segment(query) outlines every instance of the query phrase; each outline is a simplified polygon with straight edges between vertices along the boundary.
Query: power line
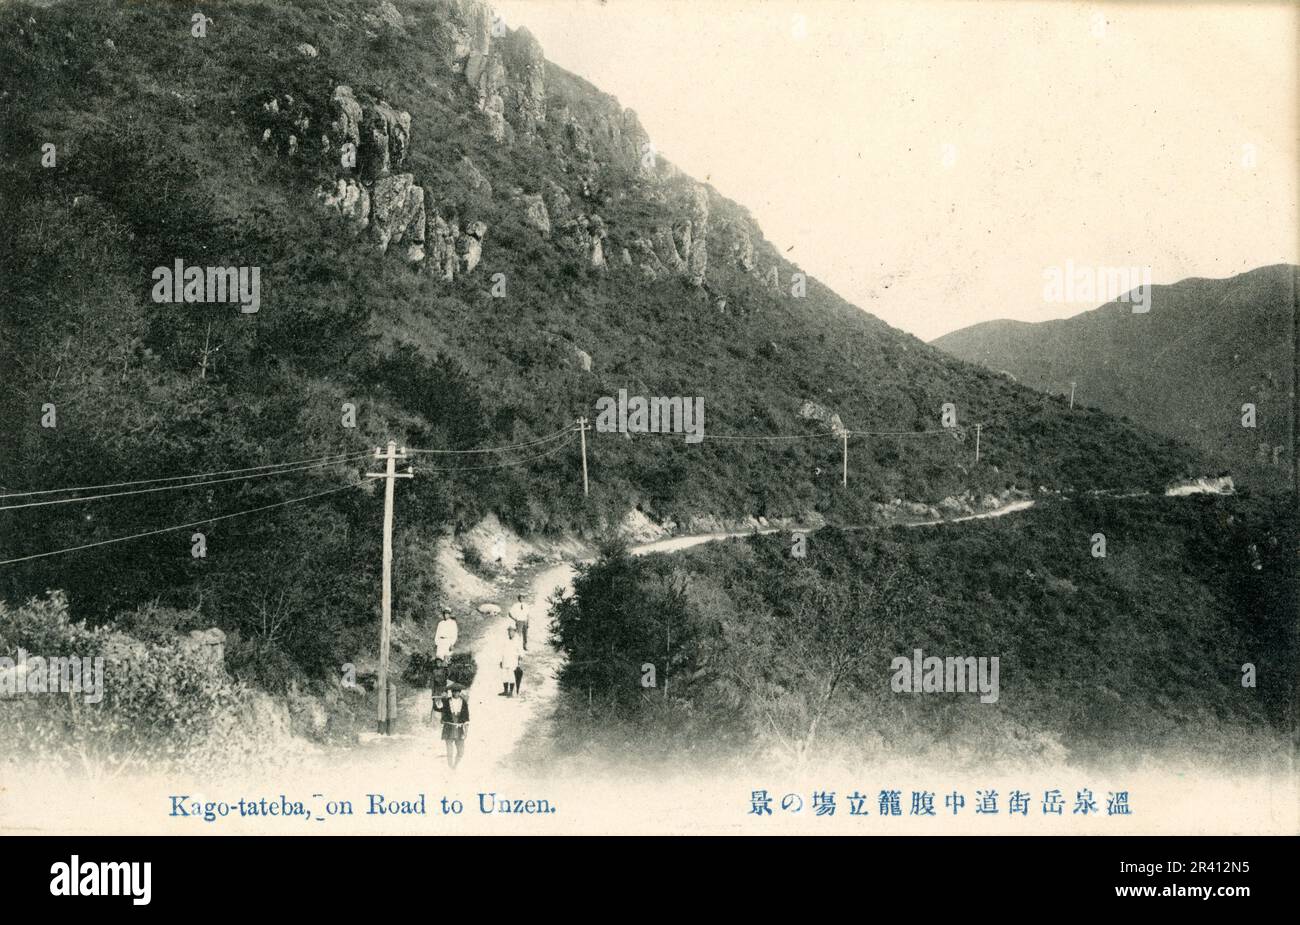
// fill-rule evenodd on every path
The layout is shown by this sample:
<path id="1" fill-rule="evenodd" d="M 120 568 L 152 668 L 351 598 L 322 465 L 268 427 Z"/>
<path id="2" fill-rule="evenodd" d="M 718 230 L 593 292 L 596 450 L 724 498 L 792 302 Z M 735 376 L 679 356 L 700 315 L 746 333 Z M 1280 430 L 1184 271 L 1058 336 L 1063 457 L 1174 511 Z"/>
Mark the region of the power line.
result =
<path id="1" fill-rule="evenodd" d="M 95 495 L 26 502 L 14 505 L 0 506 L 0 511 L 5 511 L 32 507 L 100 500 L 110 498 L 181 489 L 188 489 L 231 482 L 293 473 L 337 464 L 369 455 L 363 452 L 343 459 L 315 463 L 308 465 L 218 479 L 213 479 L 182 484 L 168 485 Z"/>
<path id="2" fill-rule="evenodd" d="M 948 434 L 952 433 L 953 428 L 938 429 L 918 431 L 873 431 L 851 430 L 845 432 L 850 436 L 922 436 L 940 434 Z"/>
<path id="3" fill-rule="evenodd" d="M 171 481 L 179 481 L 263 470 L 297 465 L 317 461 L 323 464 L 329 461 L 350 459 L 362 455 L 368 455 L 368 452 L 359 453 L 337 454 L 325 457 L 315 457 L 288 462 L 210 472 L 102 484 L 96 485 L 16 492 L 0 495 L 0 500 L 6 500 L 10 498 L 34 496 L 70 492 L 89 491 Z"/>
<path id="4" fill-rule="evenodd" d="M 203 519 L 188 523 L 154 530 L 122 537 L 118 537 L 86 544 L 15 558 L 0 560 L 0 566 L 111 544 L 117 543 L 189 528 L 272 509 L 333 494 L 355 488 L 364 483 L 355 483 L 259 507 Z"/>
<path id="5" fill-rule="evenodd" d="M 701 440 L 768 441 L 816 439 L 829 437 L 840 438 L 844 435 L 853 436 L 922 436 L 952 433 L 952 428 L 931 429 L 933 430 L 911 431 L 898 430 L 884 431 L 850 430 L 832 431 L 822 431 L 809 434 L 767 435 L 743 435 L 701 434 Z M 636 436 L 683 437 L 684 432 L 661 432 L 636 433 Z"/>
<path id="6" fill-rule="evenodd" d="M 827 431 L 808 434 L 776 435 L 733 435 L 705 434 L 701 435 L 704 440 L 763 441 L 814 439 L 835 435 L 833 431 Z"/>
<path id="7" fill-rule="evenodd" d="M 548 450 L 527 458 L 515 461 L 480 466 L 458 467 L 420 467 L 415 470 L 418 472 L 449 472 L 472 471 L 495 469 L 521 465 L 553 455 L 567 448 L 572 441 L 571 435 L 569 441 Z M 571 429 L 575 434 L 577 429 Z"/>
<path id="8" fill-rule="evenodd" d="M 576 432 L 575 427 L 569 426 L 551 434 L 531 441 L 497 447 L 463 450 L 417 449 L 413 448 L 405 449 L 409 453 L 432 455 L 452 455 L 506 452 L 511 450 L 529 447 L 549 442 L 560 438 L 567 434 Z"/>
<path id="9" fill-rule="evenodd" d="M 699 435 L 702 440 L 765 441 L 795 440 L 812 439 L 838 435 L 830 431 L 807 434 L 771 435 L 737 435 L 703 434 Z M 686 436 L 685 431 L 648 431 L 646 432 L 634 432 L 636 436 L 667 437 L 677 437 Z M 630 431 L 621 431 L 621 433 L 634 433 Z"/>

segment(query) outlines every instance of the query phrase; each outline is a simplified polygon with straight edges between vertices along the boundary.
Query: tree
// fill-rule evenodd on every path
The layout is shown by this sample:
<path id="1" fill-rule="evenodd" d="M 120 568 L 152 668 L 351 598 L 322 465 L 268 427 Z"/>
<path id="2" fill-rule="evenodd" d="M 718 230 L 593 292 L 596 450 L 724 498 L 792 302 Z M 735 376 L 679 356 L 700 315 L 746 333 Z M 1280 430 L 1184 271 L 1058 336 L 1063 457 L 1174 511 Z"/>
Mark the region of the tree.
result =
<path id="1" fill-rule="evenodd" d="M 782 594 L 790 603 L 778 608 L 775 620 L 767 621 L 731 654 L 730 677 L 746 694 L 750 711 L 800 766 L 807 762 L 844 688 L 851 687 L 872 655 L 889 651 L 903 615 L 916 615 L 916 595 L 908 572 L 900 564 L 892 563 L 874 577 L 833 581 L 804 568 Z"/>

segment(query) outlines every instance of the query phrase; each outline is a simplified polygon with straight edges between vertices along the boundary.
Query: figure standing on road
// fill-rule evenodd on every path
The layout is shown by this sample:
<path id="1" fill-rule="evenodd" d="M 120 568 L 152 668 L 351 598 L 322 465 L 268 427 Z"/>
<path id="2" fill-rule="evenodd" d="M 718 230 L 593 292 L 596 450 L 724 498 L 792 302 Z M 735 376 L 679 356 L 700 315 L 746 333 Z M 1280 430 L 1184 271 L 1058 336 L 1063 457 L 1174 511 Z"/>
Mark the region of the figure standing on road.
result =
<path id="1" fill-rule="evenodd" d="M 441 738 L 446 746 L 447 761 L 450 768 L 455 769 L 463 758 L 469 720 L 469 710 L 467 698 L 462 695 L 463 687 L 459 683 L 448 681 L 443 696 L 434 698 L 434 711 L 441 714 Z"/>
<path id="2" fill-rule="evenodd" d="M 514 622 L 515 628 L 519 635 L 523 651 L 527 649 L 528 628 L 529 616 L 527 606 L 524 602 L 522 595 L 517 595 L 517 602 L 509 608 L 509 616 Z"/>
<path id="3" fill-rule="evenodd" d="M 518 658 L 513 673 L 515 684 L 514 693 L 522 694 L 522 680 L 524 673 L 523 663 L 524 659 L 521 638 L 513 625 L 507 625 L 506 645 L 515 645 Z"/>
<path id="4" fill-rule="evenodd" d="M 517 683 L 522 678 L 522 670 L 520 666 L 520 648 L 516 639 L 514 625 L 507 625 L 507 637 L 502 644 L 499 662 L 503 691 L 499 696 L 514 697 Z"/>
<path id="5" fill-rule="evenodd" d="M 442 617 L 435 630 L 435 641 L 436 657 L 446 662 L 449 658 L 458 638 L 458 624 L 449 607 L 443 606 L 442 611 Z"/>

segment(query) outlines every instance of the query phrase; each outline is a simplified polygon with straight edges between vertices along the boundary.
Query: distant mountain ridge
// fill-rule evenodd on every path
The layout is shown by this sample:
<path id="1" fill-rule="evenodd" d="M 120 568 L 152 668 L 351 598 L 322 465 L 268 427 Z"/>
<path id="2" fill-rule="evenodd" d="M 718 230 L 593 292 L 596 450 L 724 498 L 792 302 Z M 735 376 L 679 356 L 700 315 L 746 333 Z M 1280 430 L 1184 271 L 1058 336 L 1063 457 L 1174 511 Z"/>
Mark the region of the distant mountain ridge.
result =
<path id="1" fill-rule="evenodd" d="M 1150 311 L 1134 313 L 1132 303 L 1113 302 L 1069 318 L 1035 323 L 1006 320 L 984 322 L 938 337 L 932 344 L 960 358 L 1013 376 L 1020 384 L 1067 397 L 1074 381 L 1076 404 L 1097 407 L 1198 446 L 1224 462 L 1262 475 L 1270 471 L 1285 480 L 1292 456 L 1290 432 L 1294 401 L 1294 321 L 1298 266 L 1284 264 L 1262 267 L 1225 279 L 1190 278 L 1175 284 L 1152 286 Z M 1255 405 L 1255 428 L 1243 427 L 1243 404 Z"/>

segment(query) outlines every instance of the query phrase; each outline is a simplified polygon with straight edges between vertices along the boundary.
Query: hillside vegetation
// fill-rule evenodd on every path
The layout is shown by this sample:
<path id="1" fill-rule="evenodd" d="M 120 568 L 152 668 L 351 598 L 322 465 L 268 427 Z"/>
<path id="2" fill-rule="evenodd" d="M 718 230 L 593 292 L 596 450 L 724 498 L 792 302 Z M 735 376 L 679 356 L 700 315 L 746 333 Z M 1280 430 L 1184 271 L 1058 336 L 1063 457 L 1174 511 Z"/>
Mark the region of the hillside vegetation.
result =
<path id="1" fill-rule="evenodd" d="M 1299 589 L 1295 559 L 1300 530 L 1283 499 L 1255 498 L 1058 499 L 1012 517 L 931 528 L 854 531 L 827 528 L 807 536 L 802 558 L 788 533 L 712 543 L 682 553 L 634 558 L 613 546 L 575 580 L 575 595 L 554 605 L 556 639 L 570 658 L 561 675 L 562 702 L 554 725 L 537 744 L 555 761 L 584 760 L 652 768 L 689 761 L 753 766 L 840 759 L 855 767 L 900 758 L 934 763 L 1010 761 L 1020 768 L 1059 762 L 1174 760 L 1248 767 L 1289 755 L 1294 725 Z M 988 704 L 972 693 L 898 693 L 891 688 L 893 658 L 911 659 L 916 648 L 926 656 L 1000 659 L 998 698 Z M 1106 535 L 1107 556 L 1092 556 L 1095 533 Z M 1242 685 L 1245 665 L 1254 666 L 1253 686 Z"/>
<path id="2" fill-rule="evenodd" d="M 6 492 L 120 483 L 367 451 L 391 438 L 406 446 L 456 451 L 531 441 L 592 415 L 597 397 L 630 394 L 704 397 L 709 435 L 815 435 L 836 415 L 850 429 L 934 430 L 944 403 L 955 404 L 960 426 L 987 421 L 978 468 L 969 442 L 940 436 L 853 439 L 850 487 L 839 487 L 837 438 L 749 443 L 589 434 L 592 494 L 583 498 L 576 442 L 525 465 L 484 468 L 484 456 L 421 457 L 422 472 L 398 486 L 397 619 L 425 616 L 438 600 L 431 545 L 440 530 L 470 525 L 491 511 L 519 532 L 600 531 L 637 507 L 656 519 L 820 514 L 832 522 L 862 523 L 876 503 L 1047 488 L 1157 487 L 1204 468 L 1193 451 L 1094 410 L 1078 410 L 948 356 L 860 311 L 811 278 L 799 294 L 795 267 L 783 259 L 742 207 L 677 172 L 616 100 L 547 61 L 526 31 L 499 30 L 477 0 L 381 3 L 356 0 L 221 3 L 198 37 L 191 9 L 160 2 L 0 6 L 0 192 L 9 222 L 0 256 L 1 484 Z M 270 686 L 335 671 L 371 644 L 377 604 L 381 506 L 373 484 L 228 520 L 209 519 L 361 482 L 371 463 L 357 457 L 293 474 L 0 512 L 3 558 L 17 558 L 188 523 L 200 526 L 0 568 L 0 597 L 18 603 L 51 588 L 65 589 L 72 617 L 97 623 L 152 601 L 228 631 L 231 665 Z M 260 305 L 155 302 L 155 269 L 188 266 L 259 268 Z M 206 556 L 194 556 L 194 532 L 205 534 Z M 487 463 L 527 461 L 518 451 Z"/>

